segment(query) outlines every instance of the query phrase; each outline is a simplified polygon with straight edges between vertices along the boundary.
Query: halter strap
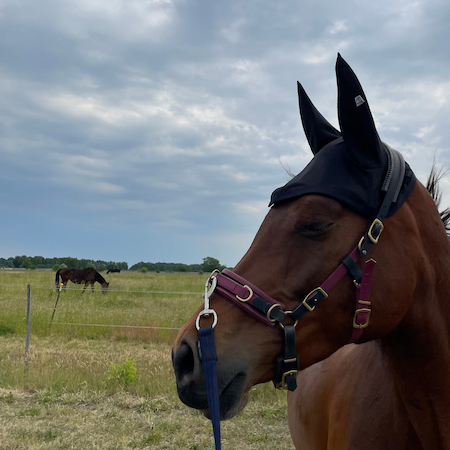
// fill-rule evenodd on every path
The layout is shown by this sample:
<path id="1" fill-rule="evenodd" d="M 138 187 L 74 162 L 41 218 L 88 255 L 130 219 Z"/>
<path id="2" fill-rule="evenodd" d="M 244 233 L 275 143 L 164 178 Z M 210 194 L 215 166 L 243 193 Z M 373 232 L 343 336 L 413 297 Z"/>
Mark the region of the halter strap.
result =
<path id="1" fill-rule="evenodd" d="M 257 287 L 237 274 L 225 268 L 221 273 L 216 274 L 217 284 L 215 291 L 223 297 L 227 299 L 257 320 L 272 328 L 277 322 L 283 322 L 287 314 L 283 310 L 286 306 L 278 302 L 265 293 Z"/>

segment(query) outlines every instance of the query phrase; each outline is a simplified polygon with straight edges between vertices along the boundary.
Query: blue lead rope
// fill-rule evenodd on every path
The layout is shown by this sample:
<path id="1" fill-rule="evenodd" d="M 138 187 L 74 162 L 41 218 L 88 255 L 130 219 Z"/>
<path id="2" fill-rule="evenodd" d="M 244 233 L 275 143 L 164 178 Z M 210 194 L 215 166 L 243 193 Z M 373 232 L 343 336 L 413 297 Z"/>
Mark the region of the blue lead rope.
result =
<path id="1" fill-rule="evenodd" d="M 215 346 L 214 331 L 213 326 L 203 328 L 199 328 L 200 356 L 202 363 L 208 402 L 215 442 L 215 450 L 221 450 L 220 421 L 219 399 L 218 390 L 217 373 L 216 366 L 217 358 Z"/>

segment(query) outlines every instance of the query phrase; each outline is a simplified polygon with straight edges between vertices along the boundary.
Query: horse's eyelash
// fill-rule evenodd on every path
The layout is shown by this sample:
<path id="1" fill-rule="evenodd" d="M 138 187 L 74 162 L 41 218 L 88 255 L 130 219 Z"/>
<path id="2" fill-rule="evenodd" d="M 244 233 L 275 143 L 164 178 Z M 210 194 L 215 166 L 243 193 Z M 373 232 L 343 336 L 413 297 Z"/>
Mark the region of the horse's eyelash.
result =
<path id="1" fill-rule="evenodd" d="M 321 222 L 312 222 L 307 224 L 303 224 L 296 226 L 295 231 L 299 233 L 303 233 L 318 234 L 324 232 L 330 227 L 334 224 L 333 223 Z"/>

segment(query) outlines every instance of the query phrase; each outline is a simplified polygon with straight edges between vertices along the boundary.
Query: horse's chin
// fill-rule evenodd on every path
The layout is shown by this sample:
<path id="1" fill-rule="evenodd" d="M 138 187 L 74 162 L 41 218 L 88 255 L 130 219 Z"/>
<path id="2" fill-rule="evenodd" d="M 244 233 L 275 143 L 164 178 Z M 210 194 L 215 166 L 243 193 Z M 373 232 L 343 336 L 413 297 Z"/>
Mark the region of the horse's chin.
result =
<path id="1" fill-rule="evenodd" d="M 248 399 L 248 391 L 245 386 L 247 375 L 245 371 L 235 370 L 231 371 L 226 370 L 218 372 L 219 404 L 221 420 L 225 420 L 233 417 L 243 410 L 247 403 Z M 194 380 L 178 380 L 177 387 L 179 397 L 183 403 L 190 407 L 200 410 L 206 417 L 210 418 L 210 414 L 203 377 Z"/>
<path id="2" fill-rule="evenodd" d="M 248 402 L 248 396 L 249 398 L 248 392 L 246 392 L 240 396 L 240 398 L 234 400 L 233 404 L 229 404 L 228 408 L 223 408 L 221 402 L 222 397 L 219 398 L 220 410 L 220 420 L 226 420 L 230 419 L 234 417 L 238 414 L 244 409 Z M 205 409 L 207 410 L 202 410 L 202 412 L 209 420 L 211 417 L 209 409 Z"/>

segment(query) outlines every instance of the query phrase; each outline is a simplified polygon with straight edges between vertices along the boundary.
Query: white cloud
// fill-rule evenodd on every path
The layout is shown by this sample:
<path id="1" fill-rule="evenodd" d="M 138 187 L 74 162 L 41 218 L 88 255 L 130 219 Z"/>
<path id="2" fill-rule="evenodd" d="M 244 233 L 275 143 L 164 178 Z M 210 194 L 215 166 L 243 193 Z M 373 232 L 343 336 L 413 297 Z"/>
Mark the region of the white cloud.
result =
<path id="1" fill-rule="evenodd" d="M 93 188 L 97 191 L 103 192 L 106 193 L 116 193 L 123 192 L 126 190 L 121 186 L 106 182 L 95 182 L 97 183 L 93 183 Z"/>
<path id="2" fill-rule="evenodd" d="M 336 34 L 347 31 L 348 29 L 348 25 L 346 21 L 344 20 L 341 20 L 334 22 L 330 28 L 329 27 L 329 32 L 332 34 Z"/>
<path id="3" fill-rule="evenodd" d="M 247 23 L 246 19 L 241 17 L 233 21 L 227 26 L 223 28 L 222 28 L 221 32 L 226 39 L 230 42 L 234 44 L 236 44 L 241 40 L 241 36 L 240 29 Z"/>
<path id="4" fill-rule="evenodd" d="M 427 135 L 434 130 L 435 126 L 433 125 L 426 127 L 421 127 L 418 131 L 418 132 L 414 134 L 417 137 L 422 139 L 423 138 Z"/>
<path id="5" fill-rule="evenodd" d="M 259 217 L 265 215 L 269 210 L 267 201 L 254 201 L 256 202 L 233 203 L 234 208 L 239 212 L 244 214 L 255 215 Z"/>

